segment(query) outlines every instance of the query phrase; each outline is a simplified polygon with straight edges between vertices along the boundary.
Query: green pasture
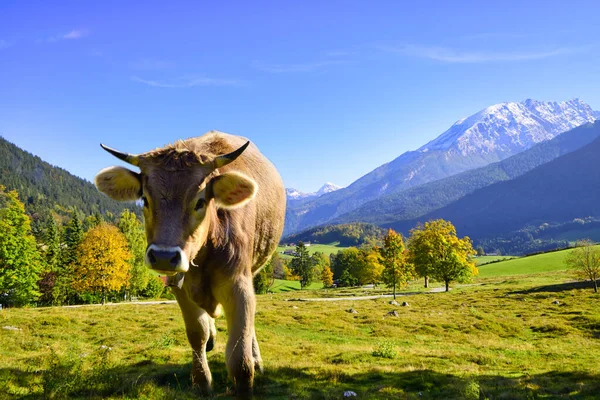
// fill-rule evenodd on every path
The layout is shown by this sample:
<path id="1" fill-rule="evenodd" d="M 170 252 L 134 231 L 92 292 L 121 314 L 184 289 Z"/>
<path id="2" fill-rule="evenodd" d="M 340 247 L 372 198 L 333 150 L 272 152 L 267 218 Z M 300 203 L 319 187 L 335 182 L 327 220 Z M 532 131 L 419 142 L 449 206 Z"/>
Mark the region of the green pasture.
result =
<path id="1" fill-rule="evenodd" d="M 336 242 L 328 244 L 312 244 L 309 246 L 307 248 L 310 254 L 312 254 L 316 252 L 320 252 L 329 255 L 333 253 L 335 254 L 340 250 L 347 249 L 348 247 L 339 246 L 339 242 Z M 295 250 L 295 247 L 291 246 L 278 246 L 277 251 L 278 255 L 282 258 L 292 258 L 292 256 L 282 254 L 286 250 Z"/>
<path id="2" fill-rule="evenodd" d="M 409 302 L 407 307 L 389 304 L 390 297 L 367 300 L 315 301 L 319 298 L 335 298 L 390 293 L 386 288 L 348 288 L 295 291 L 297 282 L 276 281 L 281 293 L 258 295 L 256 329 L 265 364 L 265 373 L 256 377 L 256 399 L 342 399 L 345 391 L 352 391 L 361 399 L 597 399 L 600 392 L 600 295 L 594 293 L 589 283 L 574 283 L 562 261 L 566 252 L 557 252 L 484 265 L 473 285 L 454 285 L 449 293 L 427 292 L 417 280 L 401 292 L 398 302 Z M 190 383 L 191 357 L 180 312 L 176 304 L 123 304 L 114 306 L 103 306 L 8 309 L 0 311 L 0 398 L 47 399 L 194 399 L 199 396 Z M 208 356 L 214 379 L 214 399 L 231 398 L 232 385 L 227 377 L 224 354 L 227 332 L 224 317 L 216 320 L 218 335 L 216 347 Z"/>
<path id="3" fill-rule="evenodd" d="M 561 251 L 551 252 L 537 255 L 511 259 L 495 263 L 491 263 L 479 266 L 479 277 L 495 277 L 539 273 L 566 270 L 567 267 L 564 261 L 566 255 L 573 250 L 569 249 Z"/>

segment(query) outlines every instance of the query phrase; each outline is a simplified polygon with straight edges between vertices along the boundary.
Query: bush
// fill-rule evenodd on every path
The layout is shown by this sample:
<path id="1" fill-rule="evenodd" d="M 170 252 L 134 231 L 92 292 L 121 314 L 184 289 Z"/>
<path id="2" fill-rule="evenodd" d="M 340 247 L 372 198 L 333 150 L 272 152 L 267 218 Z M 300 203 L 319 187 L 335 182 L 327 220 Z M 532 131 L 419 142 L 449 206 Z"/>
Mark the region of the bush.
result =
<path id="1" fill-rule="evenodd" d="M 396 357 L 397 353 L 395 349 L 395 347 L 393 343 L 389 341 L 386 341 L 379 343 L 378 347 L 373 351 L 372 355 L 375 357 L 385 358 L 392 359 Z"/>
<path id="2" fill-rule="evenodd" d="M 149 279 L 147 286 L 142 290 L 141 295 L 147 298 L 159 298 L 163 292 L 165 287 L 163 281 L 158 277 L 156 276 Z"/>

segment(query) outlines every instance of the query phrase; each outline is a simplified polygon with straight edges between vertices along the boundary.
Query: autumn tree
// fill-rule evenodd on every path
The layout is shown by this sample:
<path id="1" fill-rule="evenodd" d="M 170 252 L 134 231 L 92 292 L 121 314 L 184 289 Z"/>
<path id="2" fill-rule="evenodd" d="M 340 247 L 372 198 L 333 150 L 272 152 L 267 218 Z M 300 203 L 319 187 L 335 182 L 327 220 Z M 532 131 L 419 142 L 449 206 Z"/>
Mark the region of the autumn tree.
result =
<path id="1" fill-rule="evenodd" d="M 565 261 L 567 265 L 572 272 L 576 279 L 583 280 L 590 280 L 593 284 L 594 288 L 594 292 L 598 293 L 598 281 L 600 278 L 600 247 L 595 245 L 588 239 L 576 242 L 576 247 L 566 256 Z"/>
<path id="2" fill-rule="evenodd" d="M 24 204 L 20 202 L 16 191 L 5 191 L 4 186 L 0 185 L 0 301 L 7 306 L 21 306 L 34 303 L 40 295 L 37 284 L 42 267 L 42 262 L 34 236 L 32 236 L 30 218 L 26 215 Z"/>
<path id="3" fill-rule="evenodd" d="M 125 237 L 127 241 L 129 250 L 132 256 L 128 261 L 130 267 L 129 272 L 130 277 L 127 287 L 130 296 L 138 296 L 145 289 L 153 275 L 145 264 L 146 239 L 143 226 L 134 213 L 126 209 L 121 213 L 118 224 L 118 227 Z"/>
<path id="4" fill-rule="evenodd" d="M 329 266 L 326 266 L 322 269 L 321 274 L 321 280 L 325 288 L 329 288 L 329 287 L 333 286 L 333 273 L 330 268 Z"/>
<path id="5" fill-rule="evenodd" d="M 73 288 L 77 290 L 101 293 L 103 305 L 106 301 L 106 296 L 109 291 L 121 289 L 126 285 L 129 277 L 129 268 L 128 261 L 132 256 L 128 248 L 127 240 L 117 227 L 106 223 L 102 223 L 87 232 L 78 249 L 78 257 L 74 272 Z"/>
<path id="6" fill-rule="evenodd" d="M 300 241 L 297 245 L 295 254 L 291 262 L 290 267 L 291 271 L 300 278 L 300 283 L 302 289 L 307 286 L 314 281 L 314 277 L 315 278 L 313 261 L 304 243 Z"/>
<path id="7" fill-rule="evenodd" d="M 364 246 L 359 249 L 360 255 L 360 261 L 358 269 L 356 273 L 359 284 L 371 284 L 375 285 L 381 281 L 384 268 L 381 255 L 380 248 L 376 246 Z"/>
<path id="8" fill-rule="evenodd" d="M 393 287 L 393 292 L 394 300 L 396 297 L 396 288 L 406 285 L 410 280 L 414 278 L 414 270 L 413 266 L 407 259 L 404 242 L 402 235 L 396 232 L 392 229 L 389 229 L 384 239 L 383 247 L 381 249 L 381 255 L 383 268 L 382 277 L 383 282 L 388 286 Z"/>
<path id="9" fill-rule="evenodd" d="M 458 238 L 453 224 L 440 218 L 418 226 L 411 231 L 411 236 L 409 240 L 409 259 L 414 265 L 418 273 L 426 278 L 430 277 L 445 283 L 446 291 L 450 290 L 448 285 L 453 281 L 466 282 L 479 273 L 471 258 L 475 254 L 470 237 Z"/>

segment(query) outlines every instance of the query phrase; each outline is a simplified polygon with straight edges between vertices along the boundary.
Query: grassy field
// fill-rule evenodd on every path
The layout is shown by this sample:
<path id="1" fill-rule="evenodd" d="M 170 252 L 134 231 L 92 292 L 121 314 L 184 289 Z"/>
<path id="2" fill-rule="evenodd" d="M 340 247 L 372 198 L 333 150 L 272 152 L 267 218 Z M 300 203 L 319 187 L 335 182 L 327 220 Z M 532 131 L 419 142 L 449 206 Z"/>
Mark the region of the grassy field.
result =
<path id="1" fill-rule="evenodd" d="M 560 252 L 491 264 L 481 268 L 485 275 L 472 286 L 456 287 L 448 293 L 419 293 L 398 299 L 409 303 L 408 307 L 391 306 L 388 298 L 327 302 L 293 301 L 321 297 L 352 296 L 387 291 L 383 289 L 337 289 L 287 292 L 258 296 L 256 328 L 265 364 L 265 374 L 257 377 L 256 394 L 258 399 L 340 399 L 348 389 L 364 399 L 597 399 L 600 392 L 600 295 L 594 294 L 589 284 L 574 284 L 566 271 L 554 270 L 560 263 Z M 9 309 L 0 312 L 0 398 L 192 399 L 198 397 L 190 383 L 191 356 L 185 335 L 183 322 L 176 304 L 143 305 L 128 304 L 115 306 L 94 306 L 77 308 Z M 215 398 L 230 398 L 231 388 L 224 365 L 225 320 L 217 319 L 218 341 L 209 359 L 215 382 Z M 419 282 L 406 290 L 413 293 Z M 387 314 L 397 310 L 397 317 Z M 352 307 L 357 314 L 347 312 Z"/>
<path id="2" fill-rule="evenodd" d="M 479 256 L 474 258 L 477 265 L 487 264 L 487 263 L 500 261 L 509 259 L 516 258 L 515 256 Z"/>
<path id="3" fill-rule="evenodd" d="M 333 253 L 337 253 L 340 250 L 346 249 L 346 247 L 339 246 L 339 243 L 335 243 L 327 244 L 312 244 L 308 248 L 310 254 L 313 254 L 315 252 L 320 252 L 329 255 Z M 280 257 L 285 258 L 292 258 L 292 256 L 281 254 L 286 250 L 295 250 L 295 247 L 289 246 L 278 246 L 277 251 Z"/>
<path id="4" fill-rule="evenodd" d="M 533 274 L 543 272 L 559 271 L 566 270 L 567 266 L 564 262 L 565 257 L 571 250 L 560 251 L 547 253 L 519 258 L 511 259 L 505 261 L 483 265 L 479 266 L 479 277 L 490 277 L 507 276 L 527 274 Z"/>
<path id="5" fill-rule="evenodd" d="M 292 281 L 276 279 L 273 285 L 270 289 L 271 292 L 276 293 L 286 292 L 293 291 L 301 289 L 299 281 Z M 324 285 L 320 282 L 314 282 L 305 289 L 310 290 L 321 289 Z"/>

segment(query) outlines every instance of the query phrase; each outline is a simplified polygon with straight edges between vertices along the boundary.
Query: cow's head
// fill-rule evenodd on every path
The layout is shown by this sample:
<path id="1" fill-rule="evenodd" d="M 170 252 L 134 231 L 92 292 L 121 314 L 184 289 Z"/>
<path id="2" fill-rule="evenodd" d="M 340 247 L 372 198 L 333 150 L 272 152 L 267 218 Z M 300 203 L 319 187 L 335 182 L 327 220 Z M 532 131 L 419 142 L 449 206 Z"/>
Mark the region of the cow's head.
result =
<path id="1" fill-rule="evenodd" d="M 124 201 L 142 200 L 146 234 L 148 245 L 146 252 L 146 263 L 153 269 L 163 274 L 170 275 L 188 271 L 190 263 L 206 243 L 211 227 L 216 219 L 218 208 L 230 209 L 242 206 L 253 198 L 257 189 L 256 183 L 250 178 L 242 173 L 231 171 L 220 173 L 218 169 L 230 163 L 242 154 L 249 142 L 229 154 L 214 156 L 208 156 L 196 153 L 187 149 L 183 141 L 172 146 L 139 155 L 122 153 L 103 145 L 104 149 L 118 158 L 140 168 L 140 173 L 121 167 L 113 166 L 100 171 L 94 181 L 99 190 L 115 200 Z"/>

